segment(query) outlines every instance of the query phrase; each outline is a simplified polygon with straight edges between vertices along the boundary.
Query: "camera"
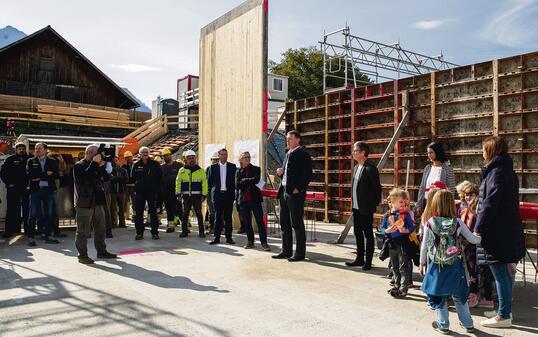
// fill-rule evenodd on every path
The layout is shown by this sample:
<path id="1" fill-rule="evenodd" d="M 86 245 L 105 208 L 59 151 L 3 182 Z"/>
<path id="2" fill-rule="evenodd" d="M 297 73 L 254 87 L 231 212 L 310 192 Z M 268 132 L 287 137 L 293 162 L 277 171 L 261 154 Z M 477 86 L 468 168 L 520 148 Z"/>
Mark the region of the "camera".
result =
<path id="1" fill-rule="evenodd" d="M 109 154 L 109 153 L 111 150 L 109 145 L 107 144 L 101 143 L 98 149 L 98 154 L 100 154 L 103 160 L 107 162 L 112 162 L 113 160 L 113 155 Z"/>

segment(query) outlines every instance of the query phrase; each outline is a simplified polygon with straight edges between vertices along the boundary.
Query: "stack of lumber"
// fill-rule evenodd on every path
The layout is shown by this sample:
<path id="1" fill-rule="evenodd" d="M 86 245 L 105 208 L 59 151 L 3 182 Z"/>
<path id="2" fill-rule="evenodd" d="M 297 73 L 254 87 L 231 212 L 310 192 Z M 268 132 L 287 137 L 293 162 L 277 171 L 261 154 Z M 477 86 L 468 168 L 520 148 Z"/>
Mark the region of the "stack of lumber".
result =
<path id="1" fill-rule="evenodd" d="M 10 118 L 16 120 L 50 123 L 69 124 L 110 128 L 135 129 L 142 123 L 131 121 L 129 115 L 129 110 L 116 108 L 69 102 L 29 97 L 5 95 L 0 95 L 0 118 Z"/>
<path id="2" fill-rule="evenodd" d="M 37 112 L 42 114 L 37 117 L 44 120 L 73 122 L 73 123 L 97 126 L 104 126 L 115 125 L 129 127 L 130 123 L 128 114 L 122 112 L 110 111 L 80 107 L 76 108 L 63 107 L 46 105 L 37 105 Z"/>

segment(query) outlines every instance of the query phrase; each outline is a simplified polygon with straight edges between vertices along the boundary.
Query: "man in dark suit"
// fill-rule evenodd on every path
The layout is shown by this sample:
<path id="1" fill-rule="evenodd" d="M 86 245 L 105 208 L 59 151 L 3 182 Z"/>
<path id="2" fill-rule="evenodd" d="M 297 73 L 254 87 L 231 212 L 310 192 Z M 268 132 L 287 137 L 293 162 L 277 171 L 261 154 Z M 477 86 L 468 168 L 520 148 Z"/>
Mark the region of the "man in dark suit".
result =
<path id="1" fill-rule="evenodd" d="M 219 244 L 221 233 L 224 226 L 227 244 L 236 244 L 232 238 L 232 218 L 233 204 L 235 197 L 235 176 L 237 168 L 234 164 L 227 162 L 228 155 L 227 150 L 223 148 L 218 152 L 219 158 L 219 162 L 210 166 L 208 177 L 208 186 L 215 211 L 215 222 L 214 239 L 208 243 L 211 245 Z"/>
<path id="2" fill-rule="evenodd" d="M 312 164 L 310 155 L 300 146 L 300 133 L 294 130 L 289 132 L 286 136 L 288 151 L 284 160 L 282 168 L 278 168 L 276 173 L 281 179 L 281 185 L 278 192 L 278 197 L 280 201 L 280 222 L 282 233 L 282 251 L 277 255 L 271 256 L 276 259 L 287 259 L 291 262 L 304 260 L 306 253 L 306 237 L 304 221 L 304 205 L 306 197 L 306 190 L 312 178 Z M 296 240 L 296 248 L 294 256 L 292 244 L 293 238 L 292 227 L 295 232 Z"/>
<path id="3" fill-rule="evenodd" d="M 352 210 L 354 225 L 354 233 L 356 238 L 357 250 L 356 260 L 350 262 L 346 262 L 346 266 L 362 266 L 362 270 L 370 270 L 371 266 L 374 249 L 373 222 L 373 215 L 381 199 L 381 187 L 378 169 L 373 163 L 367 160 L 369 153 L 368 145 L 364 142 L 356 142 L 353 146 L 352 155 L 357 164 L 354 168 L 352 179 Z M 366 252 L 364 243 L 366 237 Z"/>

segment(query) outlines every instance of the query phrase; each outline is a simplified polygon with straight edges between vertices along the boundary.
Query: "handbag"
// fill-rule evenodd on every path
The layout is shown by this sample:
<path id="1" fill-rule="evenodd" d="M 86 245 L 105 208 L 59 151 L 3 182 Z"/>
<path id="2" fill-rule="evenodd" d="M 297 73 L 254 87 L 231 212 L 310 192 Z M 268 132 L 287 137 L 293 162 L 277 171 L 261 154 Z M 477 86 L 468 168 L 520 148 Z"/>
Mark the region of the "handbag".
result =
<path id="1" fill-rule="evenodd" d="M 391 240 L 388 236 L 384 241 L 381 249 L 379 254 L 379 258 L 382 262 L 383 261 L 389 257 L 389 251 L 391 243 Z"/>

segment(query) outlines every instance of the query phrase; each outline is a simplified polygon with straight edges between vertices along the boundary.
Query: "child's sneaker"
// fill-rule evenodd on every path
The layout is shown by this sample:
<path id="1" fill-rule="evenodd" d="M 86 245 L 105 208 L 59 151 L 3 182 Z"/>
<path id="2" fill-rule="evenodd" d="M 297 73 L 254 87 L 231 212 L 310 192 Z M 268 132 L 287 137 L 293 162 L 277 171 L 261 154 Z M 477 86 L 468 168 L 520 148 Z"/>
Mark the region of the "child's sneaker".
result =
<path id="1" fill-rule="evenodd" d="M 478 301 L 478 306 L 479 308 L 494 309 L 494 304 L 493 300 L 480 299 L 479 303 Z"/>
<path id="2" fill-rule="evenodd" d="M 449 329 L 441 328 L 438 323 L 439 322 L 434 321 L 433 323 L 432 321 L 432 328 L 436 331 L 442 334 L 446 335 L 450 333 L 450 331 Z"/>
<path id="3" fill-rule="evenodd" d="M 477 306 L 479 302 L 479 298 L 477 294 L 473 293 L 470 293 L 468 299 L 468 304 L 469 308 L 473 308 Z"/>
<path id="4" fill-rule="evenodd" d="M 395 298 L 403 298 L 407 296 L 407 292 L 404 292 L 398 289 L 393 289 L 390 291 L 390 295 Z"/>

